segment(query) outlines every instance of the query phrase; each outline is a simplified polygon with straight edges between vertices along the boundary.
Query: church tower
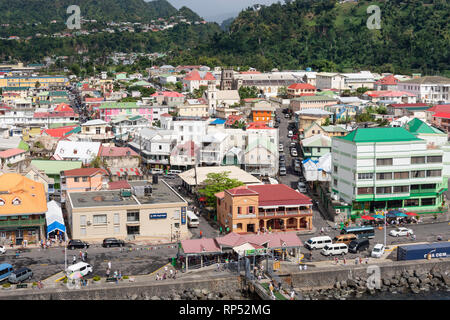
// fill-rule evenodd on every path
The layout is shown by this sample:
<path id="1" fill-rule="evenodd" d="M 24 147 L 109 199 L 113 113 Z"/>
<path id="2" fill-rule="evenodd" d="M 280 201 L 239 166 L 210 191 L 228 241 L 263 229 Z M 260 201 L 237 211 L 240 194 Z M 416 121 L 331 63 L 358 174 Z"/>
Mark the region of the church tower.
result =
<path id="1" fill-rule="evenodd" d="M 222 68 L 221 76 L 220 89 L 221 90 L 232 90 L 233 83 L 234 79 L 234 73 L 232 68 Z"/>

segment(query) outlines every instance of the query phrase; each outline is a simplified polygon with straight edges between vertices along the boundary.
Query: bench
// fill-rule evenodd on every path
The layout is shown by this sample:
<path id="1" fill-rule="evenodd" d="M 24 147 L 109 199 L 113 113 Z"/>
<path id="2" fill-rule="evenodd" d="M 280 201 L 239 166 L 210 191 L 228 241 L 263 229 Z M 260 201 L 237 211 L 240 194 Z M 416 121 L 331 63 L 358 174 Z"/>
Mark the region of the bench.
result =
<path id="1" fill-rule="evenodd" d="M 106 278 L 106 282 L 116 282 L 117 281 L 116 278 L 112 277 L 108 278 Z"/>
<path id="2" fill-rule="evenodd" d="M 29 286 L 26 284 L 17 284 L 16 287 L 17 289 L 26 288 Z"/>

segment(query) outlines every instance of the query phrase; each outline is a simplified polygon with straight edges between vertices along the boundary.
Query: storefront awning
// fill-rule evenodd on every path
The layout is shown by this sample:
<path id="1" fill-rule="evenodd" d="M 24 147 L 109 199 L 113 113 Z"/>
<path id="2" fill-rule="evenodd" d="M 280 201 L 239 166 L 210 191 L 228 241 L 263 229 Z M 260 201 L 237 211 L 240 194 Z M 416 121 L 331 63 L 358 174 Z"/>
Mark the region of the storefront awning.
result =
<path id="1" fill-rule="evenodd" d="M 47 235 L 52 232 L 56 230 L 60 231 L 61 232 L 66 232 L 66 228 L 65 226 L 61 208 L 57 202 L 53 200 L 47 203 L 48 210 L 46 213 Z"/>

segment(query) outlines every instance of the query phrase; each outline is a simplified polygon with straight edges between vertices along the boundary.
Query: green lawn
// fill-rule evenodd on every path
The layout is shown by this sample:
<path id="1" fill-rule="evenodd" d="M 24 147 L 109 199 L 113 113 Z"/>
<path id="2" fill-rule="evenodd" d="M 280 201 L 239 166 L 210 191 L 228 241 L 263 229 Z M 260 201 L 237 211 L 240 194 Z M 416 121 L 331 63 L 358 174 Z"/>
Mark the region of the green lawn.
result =
<path id="1" fill-rule="evenodd" d="M 274 294 L 278 301 L 279 300 L 289 300 L 286 297 L 277 291 L 275 291 Z M 268 293 L 270 294 L 269 285 L 268 283 L 262 283 L 261 285 L 265 288 Z"/>

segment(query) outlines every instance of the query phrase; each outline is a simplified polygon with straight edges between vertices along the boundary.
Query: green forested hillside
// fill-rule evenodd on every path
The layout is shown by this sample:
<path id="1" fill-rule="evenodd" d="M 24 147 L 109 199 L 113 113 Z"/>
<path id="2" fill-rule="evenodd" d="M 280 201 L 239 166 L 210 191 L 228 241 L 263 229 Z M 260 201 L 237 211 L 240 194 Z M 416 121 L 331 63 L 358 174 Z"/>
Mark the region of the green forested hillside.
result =
<path id="1" fill-rule="evenodd" d="M 141 0 L 0 0 L 0 21 L 4 23 L 17 24 L 34 23 L 38 22 L 47 23 L 53 20 L 64 22 L 69 15 L 65 12 L 70 5 L 79 5 L 82 17 L 86 19 L 93 19 L 104 22 L 115 21 L 146 22 L 159 17 L 169 17 L 177 14 L 178 11 L 166 0 L 159 0 L 148 2 Z"/>
<path id="2" fill-rule="evenodd" d="M 450 2 L 445 0 L 409 0 L 363 1 L 340 4 L 333 0 L 295 0 L 285 4 L 274 4 L 259 10 L 249 9 L 242 12 L 233 22 L 228 32 L 219 33 L 213 36 L 210 42 L 202 44 L 188 55 L 178 56 L 173 60 L 194 62 L 199 59 L 212 59 L 226 65 L 246 65 L 268 70 L 275 67 L 292 69 L 310 67 L 321 70 L 340 70 L 369 68 L 387 72 L 408 72 L 419 70 L 425 73 L 449 72 L 450 48 Z M 367 6 L 377 4 L 381 10 L 381 30 L 370 30 L 365 26 L 369 16 L 366 12 Z"/>

